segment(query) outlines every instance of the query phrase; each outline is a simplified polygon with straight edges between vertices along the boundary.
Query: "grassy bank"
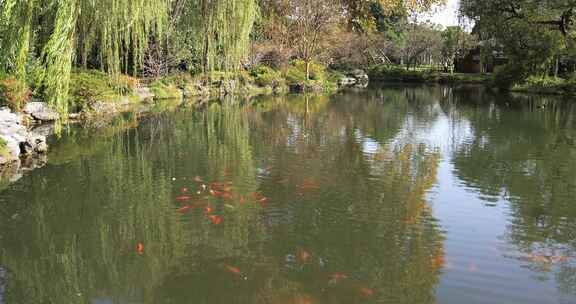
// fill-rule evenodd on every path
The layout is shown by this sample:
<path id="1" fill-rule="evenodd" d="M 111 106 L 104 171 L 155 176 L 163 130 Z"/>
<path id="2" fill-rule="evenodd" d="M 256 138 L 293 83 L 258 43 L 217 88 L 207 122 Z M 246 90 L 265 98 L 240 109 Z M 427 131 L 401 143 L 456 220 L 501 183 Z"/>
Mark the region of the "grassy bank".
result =
<path id="1" fill-rule="evenodd" d="M 551 77 L 534 76 L 530 76 L 525 80 L 518 84 L 513 85 L 510 90 L 515 92 L 538 94 L 557 95 L 576 96 L 576 79 L 567 79 Z"/>
<path id="2" fill-rule="evenodd" d="M 386 65 L 379 65 L 371 68 L 368 72 L 369 76 L 372 81 L 400 82 L 413 83 L 454 83 L 477 84 L 489 84 L 492 79 L 490 74 L 476 74 L 454 73 L 443 73 L 433 69 L 426 69 L 408 70 L 403 67 Z"/>
<path id="3" fill-rule="evenodd" d="M 0 158 L 6 159 L 10 158 L 10 154 L 7 147 L 7 144 L 4 139 L 0 137 Z"/>

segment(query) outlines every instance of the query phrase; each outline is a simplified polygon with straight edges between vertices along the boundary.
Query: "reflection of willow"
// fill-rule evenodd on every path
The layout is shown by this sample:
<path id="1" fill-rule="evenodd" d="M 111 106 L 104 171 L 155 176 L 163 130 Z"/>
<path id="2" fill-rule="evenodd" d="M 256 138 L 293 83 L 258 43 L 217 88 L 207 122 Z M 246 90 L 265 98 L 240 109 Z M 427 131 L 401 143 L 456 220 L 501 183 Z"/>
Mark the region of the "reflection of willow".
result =
<path id="1" fill-rule="evenodd" d="M 258 152 L 273 160 L 271 176 L 260 186 L 275 195 L 270 200 L 277 202 L 285 217 L 273 221 L 273 237 L 279 245 L 274 248 L 278 256 L 293 251 L 299 247 L 305 248 L 316 258 L 322 258 L 323 264 L 297 270 L 288 278 L 276 278 L 275 288 L 264 288 L 259 293 L 259 299 L 263 304 L 290 294 L 310 295 L 327 303 L 351 303 L 358 286 L 367 286 L 377 290 L 377 302 L 402 303 L 434 303 L 433 292 L 443 260 L 442 236 L 425 200 L 425 195 L 435 182 L 438 154 L 421 145 L 403 144 L 391 145 L 387 144 L 403 125 L 409 112 L 415 112 L 401 95 L 367 98 L 339 97 L 327 105 L 327 109 L 312 116 L 309 121 L 293 118 L 305 116 L 286 109 L 293 105 L 277 103 L 273 108 L 265 107 L 264 124 L 272 128 L 258 128 L 254 136 L 275 145 L 263 145 Z M 344 272 L 356 282 L 333 293 L 319 293 L 330 286 L 324 286 L 326 273 Z M 359 134 L 368 134 L 374 137 L 380 145 L 376 157 L 365 155 Z M 279 288 L 278 282 L 284 282 L 284 288 Z M 281 275 L 270 269 L 270 274 Z"/>
<path id="2" fill-rule="evenodd" d="M 510 241 L 526 254 L 534 269 L 547 271 L 551 269 L 548 260 L 561 257 L 569 257 L 568 262 L 574 263 L 576 259 L 576 245 L 573 240 L 576 229 L 576 206 L 573 201 L 576 196 L 576 151 L 574 147 L 576 140 L 576 106 L 572 103 L 566 103 L 556 100 L 538 97 L 522 98 L 517 97 L 503 101 L 487 98 L 484 102 L 489 105 L 476 106 L 465 103 L 471 98 L 463 93 L 453 97 L 455 101 L 450 107 L 463 119 L 470 121 L 474 138 L 455 152 L 454 161 L 458 176 L 471 187 L 476 188 L 487 200 L 496 201 L 501 195 L 511 203 L 512 219 L 507 236 Z M 558 276 L 560 287 L 575 293 L 576 269 L 568 267 L 570 263 L 561 263 L 562 270 Z"/>
<path id="3" fill-rule="evenodd" d="M 88 159 L 77 159 L 63 168 L 47 168 L 46 174 L 30 176 L 26 181 L 27 191 L 18 194 L 16 204 L 20 215 L 17 221 L 10 221 L 8 217 L 1 220 L 4 240 L 9 246 L 1 246 L 1 264 L 9 270 L 8 303 L 86 303 L 90 297 L 117 299 L 121 297 L 140 299 L 160 281 L 166 268 L 179 256 L 183 255 L 183 230 L 176 215 L 167 211 L 171 202 L 168 180 L 158 180 L 153 177 L 151 163 L 145 154 L 136 151 L 127 158 L 126 151 L 130 145 L 139 145 L 134 138 L 120 135 L 105 140 L 105 152 Z M 135 249 L 137 242 L 145 243 L 145 254 L 137 257 Z"/>

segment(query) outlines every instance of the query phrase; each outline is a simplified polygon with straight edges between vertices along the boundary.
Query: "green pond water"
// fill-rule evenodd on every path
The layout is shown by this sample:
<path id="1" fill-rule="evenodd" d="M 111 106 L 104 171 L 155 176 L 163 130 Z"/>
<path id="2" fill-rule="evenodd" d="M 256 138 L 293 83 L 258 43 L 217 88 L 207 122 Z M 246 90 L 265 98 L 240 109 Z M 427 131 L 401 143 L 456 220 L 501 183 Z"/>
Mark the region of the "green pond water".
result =
<path id="1" fill-rule="evenodd" d="M 343 93 L 332 96 L 303 96 L 267 97 L 249 101 L 232 100 L 197 107 L 182 107 L 143 118 L 128 114 L 97 130 L 73 127 L 52 142 L 47 164 L 0 191 L 0 303 L 7 304 L 270 303 L 576 303 L 576 102 L 551 98 L 496 95 L 478 88 L 383 86 L 364 91 Z"/>

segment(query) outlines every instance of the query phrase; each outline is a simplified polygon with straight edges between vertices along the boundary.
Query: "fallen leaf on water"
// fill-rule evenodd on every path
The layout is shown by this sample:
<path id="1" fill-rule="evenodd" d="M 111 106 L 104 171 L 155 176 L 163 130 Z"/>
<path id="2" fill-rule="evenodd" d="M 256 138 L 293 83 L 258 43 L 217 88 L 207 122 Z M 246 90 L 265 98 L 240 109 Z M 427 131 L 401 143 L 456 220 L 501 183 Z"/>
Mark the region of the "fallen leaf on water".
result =
<path id="1" fill-rule="evenodd" d="M 136 247 L 136 251 L 138 255 L 142 255 L 144 252 L 144 245 L 140 242 L 138 243 L 137 243 Z"/>

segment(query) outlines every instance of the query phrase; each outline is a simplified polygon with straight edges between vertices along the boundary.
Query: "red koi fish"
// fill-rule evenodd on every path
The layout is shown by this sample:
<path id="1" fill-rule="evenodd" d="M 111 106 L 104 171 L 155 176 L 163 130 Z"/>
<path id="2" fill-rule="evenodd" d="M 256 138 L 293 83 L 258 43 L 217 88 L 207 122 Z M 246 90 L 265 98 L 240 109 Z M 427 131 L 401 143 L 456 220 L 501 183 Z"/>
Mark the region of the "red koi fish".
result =
<path id="1" fill-rule="evenodd" d="M 232 200 L 233 196 L 231 193 L 226 192 L 221 195 L 221 196 L 224 200 L 228 200 L 228 201 Z"/>
<path id="2" fill-rule="evenodd" d="M 144 252 L 144 245 L 140 242 L 138 243 L 137 243 L 136 247 L 136 251 L 138 255 L 142 255 Z"/>
<path id="3" fill-rule="evenodd" d="M 205 214 L 207 215 L 213 212 L 213 208 L 209 205 L 207 205 L 204 209 Z"/>
<path id="4" fill-rule="evenodd" d="M 211 196 L 218 198 L 218 197 L 222 197 L 223 193 L 219 191 L 211 189 L 210 188 L 209 192 Z"/>
<path id="5" fill-rule="evenodd" d="M 177 212 L 184 213 L 193 208 L 192 207 L 191 205 L 187 205 L 182 207 L 178 209 L 177 208 Z"/>
<path id="6" fill-rule="evenodd" d="M 370 297 L 374 295 L 374 290 L 370 288 L 364 287 L 362 287 L 358 290 L 361 295 L 365 297 Z"/>
<path id="7" fill-rule="evenodd" d="M 222 217 L 221 217 L 217 215 L 212 215 L 210 216 L 209 217 L 209 218 L 212 223 L 212 224 L 217 225 L 221 224 L 222 220 Z"/>
<path id="8" fill-rule="evenodd" d="M 191 196 L 186 195 L 176 196 L 176 201 L 182 202 L 189 201 L 191 198 Z"/>
<path id="9" fill-rule="evenodd" d="M 228 265 L 224 265 L 225 269 L 229 272 L 236 275 L 242 275 L 242 271 L 238 268 L 233 266 Z"/>
<path id="10" fill-rule="evenodd" d="M 261 206 L 262 208 L 266 208 L 268 205 L 268 198 L 264 197 L 260 199 L 259 198 L 258 202 Z"/>

